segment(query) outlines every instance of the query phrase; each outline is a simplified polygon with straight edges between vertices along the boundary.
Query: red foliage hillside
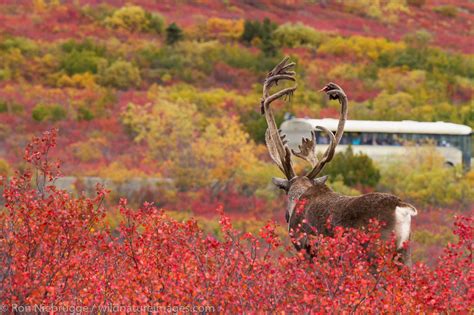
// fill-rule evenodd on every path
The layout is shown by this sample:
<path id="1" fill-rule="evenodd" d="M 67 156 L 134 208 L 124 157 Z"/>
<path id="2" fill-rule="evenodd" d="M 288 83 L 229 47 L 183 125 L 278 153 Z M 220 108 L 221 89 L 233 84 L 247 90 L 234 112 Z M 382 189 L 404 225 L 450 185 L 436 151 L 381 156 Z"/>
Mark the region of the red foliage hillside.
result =
<path id="1" fill-rule="evenodd" d="M 279 23 L 292 22 L 301 22 L 319 30 L 334 32 L 345 36 L 352 35 L 361 35 L 387 38 L 393 40 L 399 40 L 406 34 L 414 30 L 425 29 L 435 34 L 435 44 L 442 47 L 465 53 L 474 53 L 473 37 L 470 31 L 474 25 L 474 4 L 460 0 L 447 0 L 429 1 L 420 8 L 411 6 L 409 13 L 401 13 L 396 23 L 390 24 L 345 12 L 343 7 L 335 1 L 326 1 L 328 5 L 312 4 L 302 0 L 256 1 L 225 1 L 217 0 L 195 1 L 176 1 L 168 0 L 153 2 L 142 0 L 132 2 L 147 9 L 160 12 L 170 21 L 174 21 L 184 26 L 190 26 L 200 19 L 211 17 L 254 19 L 260 20 L 267 17 Z M 0 15 L 0 29 L 14 35 L 40 38 L 47 40 L 62 38 L 78 38 L 86 36 L 108 36 L 103 32 L 96 33 L 96 28 L 77 12 L 73 3 L 97 5 L 102 1 L 91 0 L 73 1 L 65 1 L 66 7 L 49 14 L 39 27 L 33 20 L 25 18 L 31 13 L 31 7 L 25 3 L 21 10 L 18 1 L 7 0 L 3 2 L 4 7 Z M 455 18 L 438 14 L 432 9 L 446 5 L 456 6 L 460 8 Z M 129 2 L 125 0 L 113 0 L 106 2 L 112 6 L 121 7 Z M 17 11 L 12 16 L 11 11 Z M 54 27 L 58 24 L 62 27 Z"/>

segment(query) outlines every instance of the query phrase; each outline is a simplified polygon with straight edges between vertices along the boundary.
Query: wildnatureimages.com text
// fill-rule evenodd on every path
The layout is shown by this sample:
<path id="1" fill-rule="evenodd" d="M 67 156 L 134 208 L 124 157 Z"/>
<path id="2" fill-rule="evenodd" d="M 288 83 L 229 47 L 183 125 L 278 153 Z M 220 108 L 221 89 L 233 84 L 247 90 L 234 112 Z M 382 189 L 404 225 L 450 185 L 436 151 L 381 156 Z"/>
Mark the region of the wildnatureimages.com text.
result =
<path id="1" fill-rule="evenodd" d="M 6 305 L 1 305 L 0 308 L 1 313 L 10 311 L 15 312 L 28 312 L 26 313 L 35 312 L 51 312 L 55 313 L 59 312 L 76 313 L 105 312 L 124 312 L 131 313 L 156 312 L 175 313 L 180 312 L 190 313 L 215 312 L 216 310 L 214 306 L 195 305 L 109 305 L 88 306 L 74 305 L 67 306 L 65 305 L 43 305 L 39 304 L 35 305 L 24 305 L 12 304 L 10 307 Z"/>

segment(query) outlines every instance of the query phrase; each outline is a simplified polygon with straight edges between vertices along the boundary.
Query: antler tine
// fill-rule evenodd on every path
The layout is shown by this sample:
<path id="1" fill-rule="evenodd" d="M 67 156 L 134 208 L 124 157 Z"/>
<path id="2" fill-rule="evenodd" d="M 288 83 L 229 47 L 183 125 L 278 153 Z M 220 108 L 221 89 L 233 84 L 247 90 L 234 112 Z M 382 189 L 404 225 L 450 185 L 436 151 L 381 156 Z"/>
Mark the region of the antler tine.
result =
<path id="1" fill-rule="evenodd" d="M 326 92 L 330 100 L 338 100 L 341 106 L 339 121 L 337 129 L 335 136 L 338 144 L 343 135 L 344 127 L 347 118 L 348 108 L 348 100 L 347 96 L 342 88 L 338 85 L 330 81 L 321 91 Z"/>
<path id="2" fill-rule="evenodd" d="M 294 155 L 309 162 L 313 168 L 314 167 L 315 167 L 318 161 L 317 159 L 316 152 L 316 131 L 312 130 L 314 131 L 311 131 L 311 139 L 307 138 L 303 138 L 302 140 L 302 144 L 298 146 L 299 152 L 294 151 L 296 150 L 291 150 Z"/>
<path id="3" fill-rule="evenodd" d="M 293 71 L 289 72 L 285 72 L 275 75 L 273 75 L 269 77 L 265 80 L 267 94 L 271 86 L 276 85 L 278 85 L 278 81 L 281 80 L 285 80 L 296 81 L 295 76 L 295 72 Z"/>
<path id="4" fill-rule="evenodd" d="M 330 82 L 324 88 L 320 90 L 324 92 L 329 96 L 329 99 L 337 99 L 341 105 L 341 110 L 338 124 L 337 129 L 335 135 L 327 129 L 321 126 L 316 127 L 325 132 L 329 135 L 330 139 L 330 144 L 322 158 L 317 164 L 306 176 L 311 179 L 314 179 L 317 175 L 330 160 L 334 157 L 335 149 L 342 137 L 344 130 L 345 123 L 347 118 L 348 106 L 348 101 L 347 97 L 345 93 L 341 87 L 334 83 Z"/>
<path id="5" fill-rule="evenodd" d="M 311 179 L 315 178 L 329 161 L 331 161 L 334 155 L 337 144 L 336 138 L 334 134 L 328 129 L 322 126 L 317 126 L 316 128 L 327 133 L 330 139 L 330 143 L 323 156 L 313 167 L 313 169 L 305 176 Z"/>
<path id="6" fill-rule="evenodd" d="M 265 114 L 266 109 L 273 101 L 286 95 L 290 96 L 296 89 L 296 84 L 292 87 L 286 88 L 270 96 L 269 95 L 270 89 L 273 85 L 277 85 L 279 80 L 287 80 L 291 81 L 296 82 L 295 73 L 294 71 L 286 71 L 289 69 L 294 67 L 295 63 L 293 62 L 286 64 L 290 57 L 285 57 L 282 61 L 269 72 L 265 81 L 263 85 L 263 96 L 261 104 L 261 113 Z"/>
<path id="7" fill-rule="evenodd" d="M 266 143 L 271 157 L 288 179 L 294 178 L 295 174 L 292 166 L 291 157 L 291 152 L 286 145 L 286 142 L 277 127 L 273 113 L 270 107 L 270 104 L 277 99 L 286 96 L 290 96 L 296 89 L 296 83 L 294 86 L 283 89 L 275 93 L 270 95 L 270 89 L 272 85 L 277 85 L 279 80 L 286 80 L 295 82 L 295 71 L 290 71 L 295 65 L 295 63 L 288 63 L 289 58 L 287 56 L 269 72 L 263 86 L 263 96 L 261 102 L 261 111 L 265 116 L 268 127 L 265 136 Z"/>
<path id="8" fill-rule="evenodd" d="M 290 71 L 290 69 L 294 68 L 296 64 L 293 62 L 288 63 L 289 57 L 286 57 L 268 73 L 265 81 L 263 87 L 263 95 L 265 99 L 269 94 L 269 90 L 273 84 L 277 84 L 279 80 L 285 80 L 296 81 L 295 76 L 296 73 L 294 71 Z M 294 89 L 288 88 L 293 90 L 297 88 L 295 85 Z M 273 100 L 269 101 L 270 104 Z M 286 89 L 281 92 L 288 90 Z M 282 93 L 285 94 L 287 93 Z"/>
<path id="9" fill-rule="evenodd" d="M 289 57 L 287 56 L 277 65 L 269 72 L 267 77 L 274 75 L 278 73 L 283 73 L 287 72 L 288 69 L 295 66 L 295 64 L 294 62 L 288 63 Z"/>

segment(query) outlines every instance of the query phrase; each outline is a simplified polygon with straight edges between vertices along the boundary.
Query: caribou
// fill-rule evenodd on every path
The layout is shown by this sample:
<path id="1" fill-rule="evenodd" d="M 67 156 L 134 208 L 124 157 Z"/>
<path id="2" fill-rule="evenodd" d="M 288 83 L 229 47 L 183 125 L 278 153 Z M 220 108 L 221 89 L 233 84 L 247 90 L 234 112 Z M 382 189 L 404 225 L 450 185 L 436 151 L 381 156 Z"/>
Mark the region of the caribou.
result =
<path id="1" fill-rule="evenodd" d="M 366 228 L 372 218 L 383 223 L 381 230 L 381 237 L 388 240 L 394 232 L 396 240 L 396 246 L 402 261 L 407 265 L 411 264 L 410 250 L 404 243 L 410 239 L 411 227 L 411 217 L 417 215 L 417 211 L 415 207 L 403 201 L 398 197 L 390 194 L 377 192 L 365 194 L 358 196 L 348 196 L 337 193 L 326 185 L 327 176 L 317 177 L 334 156 L 336 148 L 343 134 L 348 111 L 348 98 L 343 89 L 335 83 L 329 83 L 320 90 L 328 95 L 330 100 L 338 100 L 341 107 L 338 125 L 335 134 L 323 126 L 317 126 L 315 130 L 311 131 L 311 137 L 303 139 L 297 151 L 289 149 L 285 137 L 277 127 L 272 109 L 270 104 L 278 99 L 292 96 L 297 87 L 294 68 L 295 64 L 286 57 L 268 73 L 263 86 L 263 95 L 261 101 L 261 112 L 265 117 L 268 126 L 265 135 L 266 145 L 271 158 L 282 172 L 286 178 L 273 178 L 272 182 L 279 188 L 285 191 L 287 196 L 286 219 L 293 243 L 297 250 L 305 250 L 312 258 L 309 236 L 318 233 L 331 237 L 331 232 L 327 224 L 328 220 L 332 226 L 341 226 L 347 228 Z M 318 158 L 316 148 L 316 139 L 317 131 L 324 132 L 329 136 L 330 142 L 322 157 Z M 304 160 L 311 164 L 311 169 L 307 174 L 300 176 L 296 175 L 292 163 L 292 155 Z M 293 84 L 270 95 L 270 89 L 283 81 L 289 81 Z M 298 205 L 302 205 L 302 209 L 298 209 Z"/>

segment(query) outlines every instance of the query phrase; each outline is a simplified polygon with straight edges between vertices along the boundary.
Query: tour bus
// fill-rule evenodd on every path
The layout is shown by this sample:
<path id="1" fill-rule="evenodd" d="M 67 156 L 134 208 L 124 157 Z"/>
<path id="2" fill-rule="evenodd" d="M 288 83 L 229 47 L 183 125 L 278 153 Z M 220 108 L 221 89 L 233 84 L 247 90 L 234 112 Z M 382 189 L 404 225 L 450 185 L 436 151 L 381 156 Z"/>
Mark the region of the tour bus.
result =
<path id="1" fill-rule="evenodd" d="M 471 163 L 471 137 L 472 129 L 468 126 L 444 122 L 421 122 L 405 120 L 401 121 L 381 121 L 347 120 L 345 124 L 344 134 L 336 151 L 345 150 L 348 145 L 352 145 L 354 152 L 363 152 L 377 161 L 385 161 L 395 158 L 401 158 L 407 153 L 404 144 L 411 143 L 417 146 L 429 144 L 434 144 L 439 152 L 444 156 L 446 164 L 453 165 L 462 163 L 465 169 L 470 169 Z M 310 137 L 310 133 L 317 126 L 323 126 L 334 132 L 337 130 L 338 119 L 313 119 L 293 118 L 283 122 L 280 128 L 288 141 L 289 147 L 296 150 L 302 139 Z M 329 137 L 322 132 L 317 132 L 317 147 L 320 151 L 329 141 Z"/>

